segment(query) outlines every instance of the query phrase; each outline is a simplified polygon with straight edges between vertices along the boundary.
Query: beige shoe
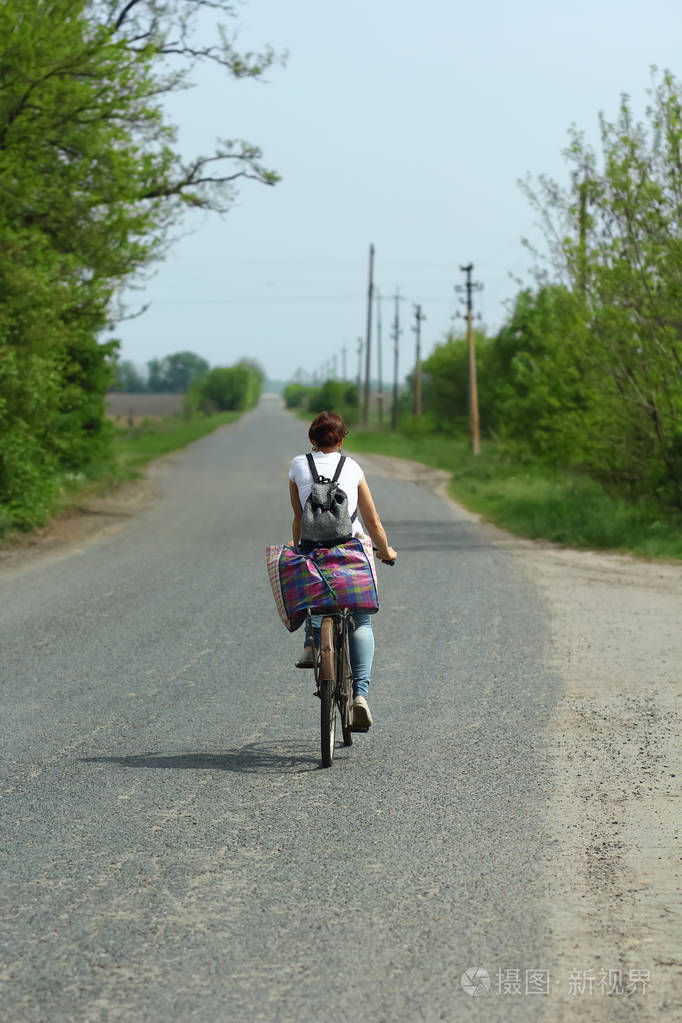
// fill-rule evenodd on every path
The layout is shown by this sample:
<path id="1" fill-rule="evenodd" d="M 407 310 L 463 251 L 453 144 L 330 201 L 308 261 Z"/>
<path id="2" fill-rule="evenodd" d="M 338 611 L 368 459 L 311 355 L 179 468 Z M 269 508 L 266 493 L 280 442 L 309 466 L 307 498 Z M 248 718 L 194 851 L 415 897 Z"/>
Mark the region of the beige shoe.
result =
<path id="1" fill-rule="evenodd" d="M 373 720 L 367 700 L 362 696 L 359 695 L 353 698 L 352 713 L 352 728 L 368 728 L 373 724 Z"/>
<path id="2" fill-rule="evenodd" d="M 312 647 L 304 647 L 303 655 L 301 657 L 296 663 L 296 667 L 300 669 L 314 668 L 314 663 Z"/>

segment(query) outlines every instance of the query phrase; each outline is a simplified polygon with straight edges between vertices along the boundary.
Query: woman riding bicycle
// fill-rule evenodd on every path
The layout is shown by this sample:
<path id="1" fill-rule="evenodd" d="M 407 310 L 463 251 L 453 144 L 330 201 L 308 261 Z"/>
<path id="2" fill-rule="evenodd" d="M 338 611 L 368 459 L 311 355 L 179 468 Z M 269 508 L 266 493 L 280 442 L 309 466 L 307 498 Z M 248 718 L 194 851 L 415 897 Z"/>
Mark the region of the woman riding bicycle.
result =
<path id="1" fill-rule="evenodd" d="M 353 724 L 368 728 L 373 722 L 367 699 L 374 649 L 374 641 L 370 613 L 359 611 L 352 614 L 354 627 L 351 631 L 350 650 L 353 679 Z M 398 554 L 389 544 L 362 469 L 354 459 L 346 457 L 338 481 L 340 488 L 347 494 L 349 515 L 358 511 L 382 562 L 391 564 Z M 332 479 L 340 461 L 343 440 L 348 431 L 341 417 L 331 412 L 323 411 L 313 421 L 308 432 L 313 451 L 312 455 L 318 475 Z M 313 477 L 306 455 L 297 455 L 292 460 L 289 471 L 289 492 L 293 515 L 293 546 L 300 546 L 303 508 L 312 489 Z M 313 667 L 312 637 L 306 631 L 304 652 L 296 667 Z M 363 530 L 356 517 L 353 523 L 353 535 L 361 535 Z M 319 618 L 313 617 L 313 629 L 319 629 Z"/>

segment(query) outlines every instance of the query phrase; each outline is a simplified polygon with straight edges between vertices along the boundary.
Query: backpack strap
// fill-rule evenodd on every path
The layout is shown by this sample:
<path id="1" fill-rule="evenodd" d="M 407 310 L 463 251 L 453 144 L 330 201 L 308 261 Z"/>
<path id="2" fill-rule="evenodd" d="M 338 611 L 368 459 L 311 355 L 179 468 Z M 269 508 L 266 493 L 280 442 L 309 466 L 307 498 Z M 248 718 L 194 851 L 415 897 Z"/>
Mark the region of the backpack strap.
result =
<path id="1" fill-rule="evenodd" d="M 341 455 L 334 475 L 331 482 L 334 483 L 338 482 L 344 464 L 346 460 L 346 455 Z"/>
<path id="2" fill-rule="evenodd" d="M 336 471 L 331 483 L 338 482 L 344 464 L 346 460 L 346 456 L 342 455 L 339 460 Z M 358 514 L 357 509 L 350 515 L 351 522 L 355 522 Z"/>
<path id="3" fill-rule="evenodd" d="M 314 483 L 320 483 L 321 478 L 317 472 L 314 459 L 311 453 L 307 453 L 306 457 L 313 479 Z M 346 455 L 341 455 L 335 473 L 330 482 L 333 483 L 337 483 L 346 460 Z"/>

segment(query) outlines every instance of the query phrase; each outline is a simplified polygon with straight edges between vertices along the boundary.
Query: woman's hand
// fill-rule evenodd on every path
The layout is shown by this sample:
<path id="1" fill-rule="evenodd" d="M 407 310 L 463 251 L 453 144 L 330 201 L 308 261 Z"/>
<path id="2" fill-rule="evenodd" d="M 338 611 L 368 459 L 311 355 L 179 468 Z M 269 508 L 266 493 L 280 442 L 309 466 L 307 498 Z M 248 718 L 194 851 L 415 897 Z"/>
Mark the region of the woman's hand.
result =
<path id="1" fill-rule="evenodd" d="M 380 560 L 386 564 L 392 564 L 397 557 L 397 552 L 388 543 L 387 536 L 375 507 L 371 493 L 364 476 L 358 487 L 358 507 L 363 523 L 373 542 L 375 550 Z"/>

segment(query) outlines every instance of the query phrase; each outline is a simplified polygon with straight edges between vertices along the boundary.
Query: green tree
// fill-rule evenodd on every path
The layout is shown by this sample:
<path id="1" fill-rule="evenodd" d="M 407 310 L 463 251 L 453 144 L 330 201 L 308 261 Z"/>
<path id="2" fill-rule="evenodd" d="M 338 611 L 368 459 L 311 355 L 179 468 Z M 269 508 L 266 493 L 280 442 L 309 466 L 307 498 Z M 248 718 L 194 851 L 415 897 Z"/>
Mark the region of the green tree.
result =
<path id="1" fill-rule="evenodd" d="M 165 389 L 164 384 L 163 360 L 156 358 L 151 360 L 147 364 L 147 388 L 150 393 L 163 393 Z"/>
<path id="2" fill-rule="evenodd" d="M 584 465 L 586 444 L 589 434 L 587 414 L 591 397 L 590 370 L 583 355 L 586 347 L 580 303 L 570 290 L 558 285 L 541 287 L 536 293 L 526 289 L 517 296 L 512 316 L 500 332 L 488 352 L 483 380 L 483 392 L 486 396 L 488 418 L 493 430 L 516 455 L 539 457 L 556 465 Z"/>
<path id="3" fill-rule="evenodd" d="M 207 411 L 245 410 L 253 407 L 259 401 L 262 379 L 246 359 L 232 367 L 219 367 L 212 370 L 201 383 L 200 398 L 200 407 Z"/>
<path id="4" fill-rule="evenodd" d="M 358 407 L 358 390 L 357 385 L 346 381 L 328 380 L 318 388 L 310 388 L 308 398 L 308 406 L 311 412 L 331 411 L 341 414 L 345 419 L 349 411 L 353 413 Z"/>
<path id="5" fill-rule="evenodd" d="M 234 198 L 238 179 L 251 178 L 272 185 L 277 177 L 261 165 L 259 149 L 245 142 L 222 140 L 210 155 L 183 159 L 163 110 L 165 95 L 187 85 L 197 61 L 217 63 L 235 77 L 259 78 L 274 59 L 272 53 L 239 55 L 225 29 L 207 46 L 197 36 L 201 13 L 234 13 L 225 0 L 100 0 L 6 0 L 0 7 L 0 37 L 4 41 L 0 73 L 0 494 L 4 522 L 26 527 L 40 521 L 50 508 L 62 472 L 88 471 L 106 452 L 111 432 L 105 418 L 104 392 L 113 383 L 115 342 L 100 343 L 101 332 L 116 316 L 115 302 L 123 284 L 166 250 L 169 230 L 189 206 L 226 212 Z"/>
<path id="6" fill-rule="evenodd" d="M 437 346 L 427 359 L 422 363 L 423 379 L 423 408 L 438 430 L 457 428 L 467 429 L 469 410 L 469 356 L 468 341 L 464 338 L 449 334 L 445 342 Z M 492 423 L 492 404 L 487 367 L 490 357 L 490 343 L 483 332 L 476 331 L 474 337 L 476 351 L 480 417 L 482 430 L 490 430 Z M 413 372 L 408 378 L 408 390 L 411 405 L 413 390 Z"/>
<path id="7" fill-rule="evenodd" d="M 153 393 L 186 393 L 193 380 L 202 378 L 209 372 L 209 365 L 207 361 L 194 353 L 186 351 L 166 356 L 162 359 L 153 359 L 148 362 L 148 390 Z"/>
<path id="8" fill-rule="evenodd" d="M 248 382 L 245 403 L 245 408 L 252 408 L 258 403 L 262 391 L 262 387 L 266 377 L 265 371 L 257 360 L 249 358 L 241 358 L 237 364 L 237 368 L 244 369 L 248 372 Z"/>
<path id="9" fill-rule="evenodd" d="M 570 351 L 569 361 L 584 379 L 581 435 L 572 432 L 580 462 L 601 479 L 629 489 L 632 494 L 655 492 L 682 507 L 682 235 L 682 88 L 671 74 L 655 74 L 644 121 L 636 122 L 629 98 L 624 96 L 615 122 L 601 117 L 601 154 L 597 154 L 575 130 L 566 154 L 572 169 L 570 188 L 563 189 L 550 179 L 541 179 L 528 193 L 548 227 L 553 266 L 574 296 L 569 319 L 562 325 L 563 343 Z"/>
<path id="10" fill-rule="evenodd" d="M 114 384 L 110 389 L 113 391 L 128 393 L 144 393 L 147 389 L 146 379 L 132 361 L 126 360 L 116 363 L 116 379 Z"/>
<path id="11" fill-rule="evenodd" d="M 285 402 L 287 408 L 299 408 L 303 406 L 310 389 L 309 387 L 300 383 L 290 383 L 285 388 L 283 394 Z"/>

